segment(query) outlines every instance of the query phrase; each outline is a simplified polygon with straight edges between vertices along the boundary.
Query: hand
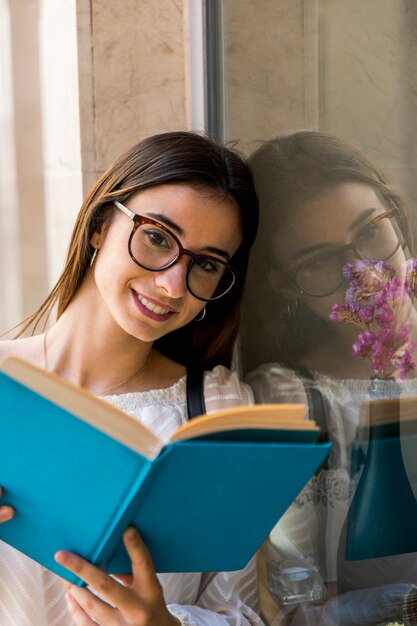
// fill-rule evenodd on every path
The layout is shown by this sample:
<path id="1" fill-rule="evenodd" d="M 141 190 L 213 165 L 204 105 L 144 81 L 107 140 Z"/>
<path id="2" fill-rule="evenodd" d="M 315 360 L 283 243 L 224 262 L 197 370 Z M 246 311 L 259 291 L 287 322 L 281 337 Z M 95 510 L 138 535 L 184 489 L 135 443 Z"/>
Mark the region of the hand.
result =
<path id="1" fill-rule="evenodd" d="M 7 521 L 13 518 L 14 514 L 14 510 L 11 506 L 7 505 L 0 505 L 0 523 L 6 522 Z M 3 495 L 3 490 L 0 486 L 0 499 Z"/>
<path id="2" fill-rule="evenodd" d="M 97 622 L 103 626 L 179 626 L 180 622 L 169 612 L 164 600 L 162 588 L 156 575 L 150 554 L 137 531 L 131 527 L 125 532 L 123 540 L 132 562 L 132 576 L 119 578 L 127 581 L 125 585 L 83 559 L 71 553 L 64 551 L 57 552 L 55 556 L 56 561 L 82 579 L 99 594 L 100 598 L 86 589 L 64 582 L 68 590 L 66 596 L 69 612 L 77 626 L 97 626 Z"/>

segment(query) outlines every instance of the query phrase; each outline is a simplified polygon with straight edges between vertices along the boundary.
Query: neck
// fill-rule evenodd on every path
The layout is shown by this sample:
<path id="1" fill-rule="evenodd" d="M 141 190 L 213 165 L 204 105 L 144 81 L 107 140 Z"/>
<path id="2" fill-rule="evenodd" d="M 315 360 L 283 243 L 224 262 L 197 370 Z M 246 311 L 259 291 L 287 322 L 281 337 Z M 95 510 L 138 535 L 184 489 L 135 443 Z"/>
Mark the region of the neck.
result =
<path id="1" fill-rule="evenodd" d="M 152 342 L 142 342 L 123 331 L 110 316 L 85 311 L 81 314 L 76 302 L 73 302 L 47 334 L 47 368 L 77 385 L 84 387 L 95 393 L 101 394 L 105 390 L 117 385 L 122 381 L 126 380 L 126 385 L 117 388 L 117 393 L 139 389 L 149 370 L 148 358 L 152 347 Z M 127 381 L 146 364 L 146 369 L 137 379 Z"/>

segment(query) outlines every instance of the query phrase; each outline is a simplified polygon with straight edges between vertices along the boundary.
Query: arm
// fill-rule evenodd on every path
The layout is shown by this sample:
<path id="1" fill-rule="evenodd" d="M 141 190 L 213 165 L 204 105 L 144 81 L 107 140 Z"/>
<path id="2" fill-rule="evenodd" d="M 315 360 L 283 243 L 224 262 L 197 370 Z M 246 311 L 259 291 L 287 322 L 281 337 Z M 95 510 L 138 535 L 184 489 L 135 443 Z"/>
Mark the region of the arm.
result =
<path id="1" fill-rule="evenodd" d="M 256 604 L 257 591 L 255 565 L 253 561 L 243 572 L 203 575 L 197 601 L 192 605 L 166 605 L 162 588 L 155 573 L 151 557 L 137 532 L 132 527 L 125 532 L 124 541 L 132 563 L 133 575 L 122 582 L 108 575 L 86 561 L 68 552 L 61 551 L 56 554 L 56 561 L 86 581 L 96 593 L 86 588 L 81 588 L 65 583 L 68 590 L 66 597 L 69 610 L 76 626 L 92 626 L 97 623 L 103 626 L 195 626 L 262 626 L 262 622 L 249 604 Z"/>

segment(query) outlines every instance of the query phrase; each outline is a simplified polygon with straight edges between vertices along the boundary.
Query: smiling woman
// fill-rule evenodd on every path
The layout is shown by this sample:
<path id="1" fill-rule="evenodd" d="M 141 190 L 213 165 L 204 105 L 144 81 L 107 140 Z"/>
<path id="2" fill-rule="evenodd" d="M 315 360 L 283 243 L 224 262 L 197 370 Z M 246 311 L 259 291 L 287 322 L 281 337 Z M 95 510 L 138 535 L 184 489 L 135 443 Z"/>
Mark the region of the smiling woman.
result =
<path id="1" fill-rule="evenodd" d="M 56 305 L 58 317 L 47 332 L 0 343 L 0 359 L 10 355 L 19 356 L 94 392 L 145 422 L 165 439 L 187 419 L 186 382 L 187 368 L 204 369 L 204 400 L 208 411 L 252 402 L 251 391 L 228 370 L 239 321 L 239 313 L 249 252 L 257 231 L 258 207 L 249 167 L 238 154 L 196 133 L 178 132 L 149 137 L 120 157 L 97 183 L 82 206 L 75 225 L 64 271 L 47 299 L 32 316 L 23 323 L 20 334 L 45 322 Z M 257 588 L 254 562 L 241 572 L 155 575 L 151 556 L 134 530 L 125 535 L 126 546 L 132 560 L 133 578 L 120 583 L 78 557 L 60 551 L 57 561 L 83 577 L 101 598 L 88 590 L 70 588 L 65 599 L 57 577 L 4 544 L 0 544 L 0 623 L 42 626 L 84 624 L 120 625 L 137 624 L 167 626 L 182 624 L 213 625 L 262 624 L 257 614 Z M 0 505 L 0 520 L 13 525 L 13 508 Z M 20 608 L 18 622 L 10 621 L 16 603 Z"/>

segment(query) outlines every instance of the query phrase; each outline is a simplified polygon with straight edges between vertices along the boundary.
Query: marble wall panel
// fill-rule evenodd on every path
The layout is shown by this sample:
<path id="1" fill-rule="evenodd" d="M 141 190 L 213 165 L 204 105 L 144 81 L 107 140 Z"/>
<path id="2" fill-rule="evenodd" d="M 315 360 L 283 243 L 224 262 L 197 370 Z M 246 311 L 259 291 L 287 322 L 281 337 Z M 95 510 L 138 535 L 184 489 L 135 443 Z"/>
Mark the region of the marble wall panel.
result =
<path id="1" fill-rule="evenodd" d="M 82 140 L 83 167 L 84 161 L 91 176 L 98 175 L 124 150 L 147 135 L 186 127 L 186 87 L 184 37 L 184 10 L 183 1 L 167 0 L 126 0 L 122 3 L 109 0 L 92 0 L 89 14 L 89 1 L 79 0 L 78 5 L 80 47 L 79 52 L 80 76 L 84 76 L 84 88 L 81 82 L 80 100 L 82 127 L 91 126 Z"/>

